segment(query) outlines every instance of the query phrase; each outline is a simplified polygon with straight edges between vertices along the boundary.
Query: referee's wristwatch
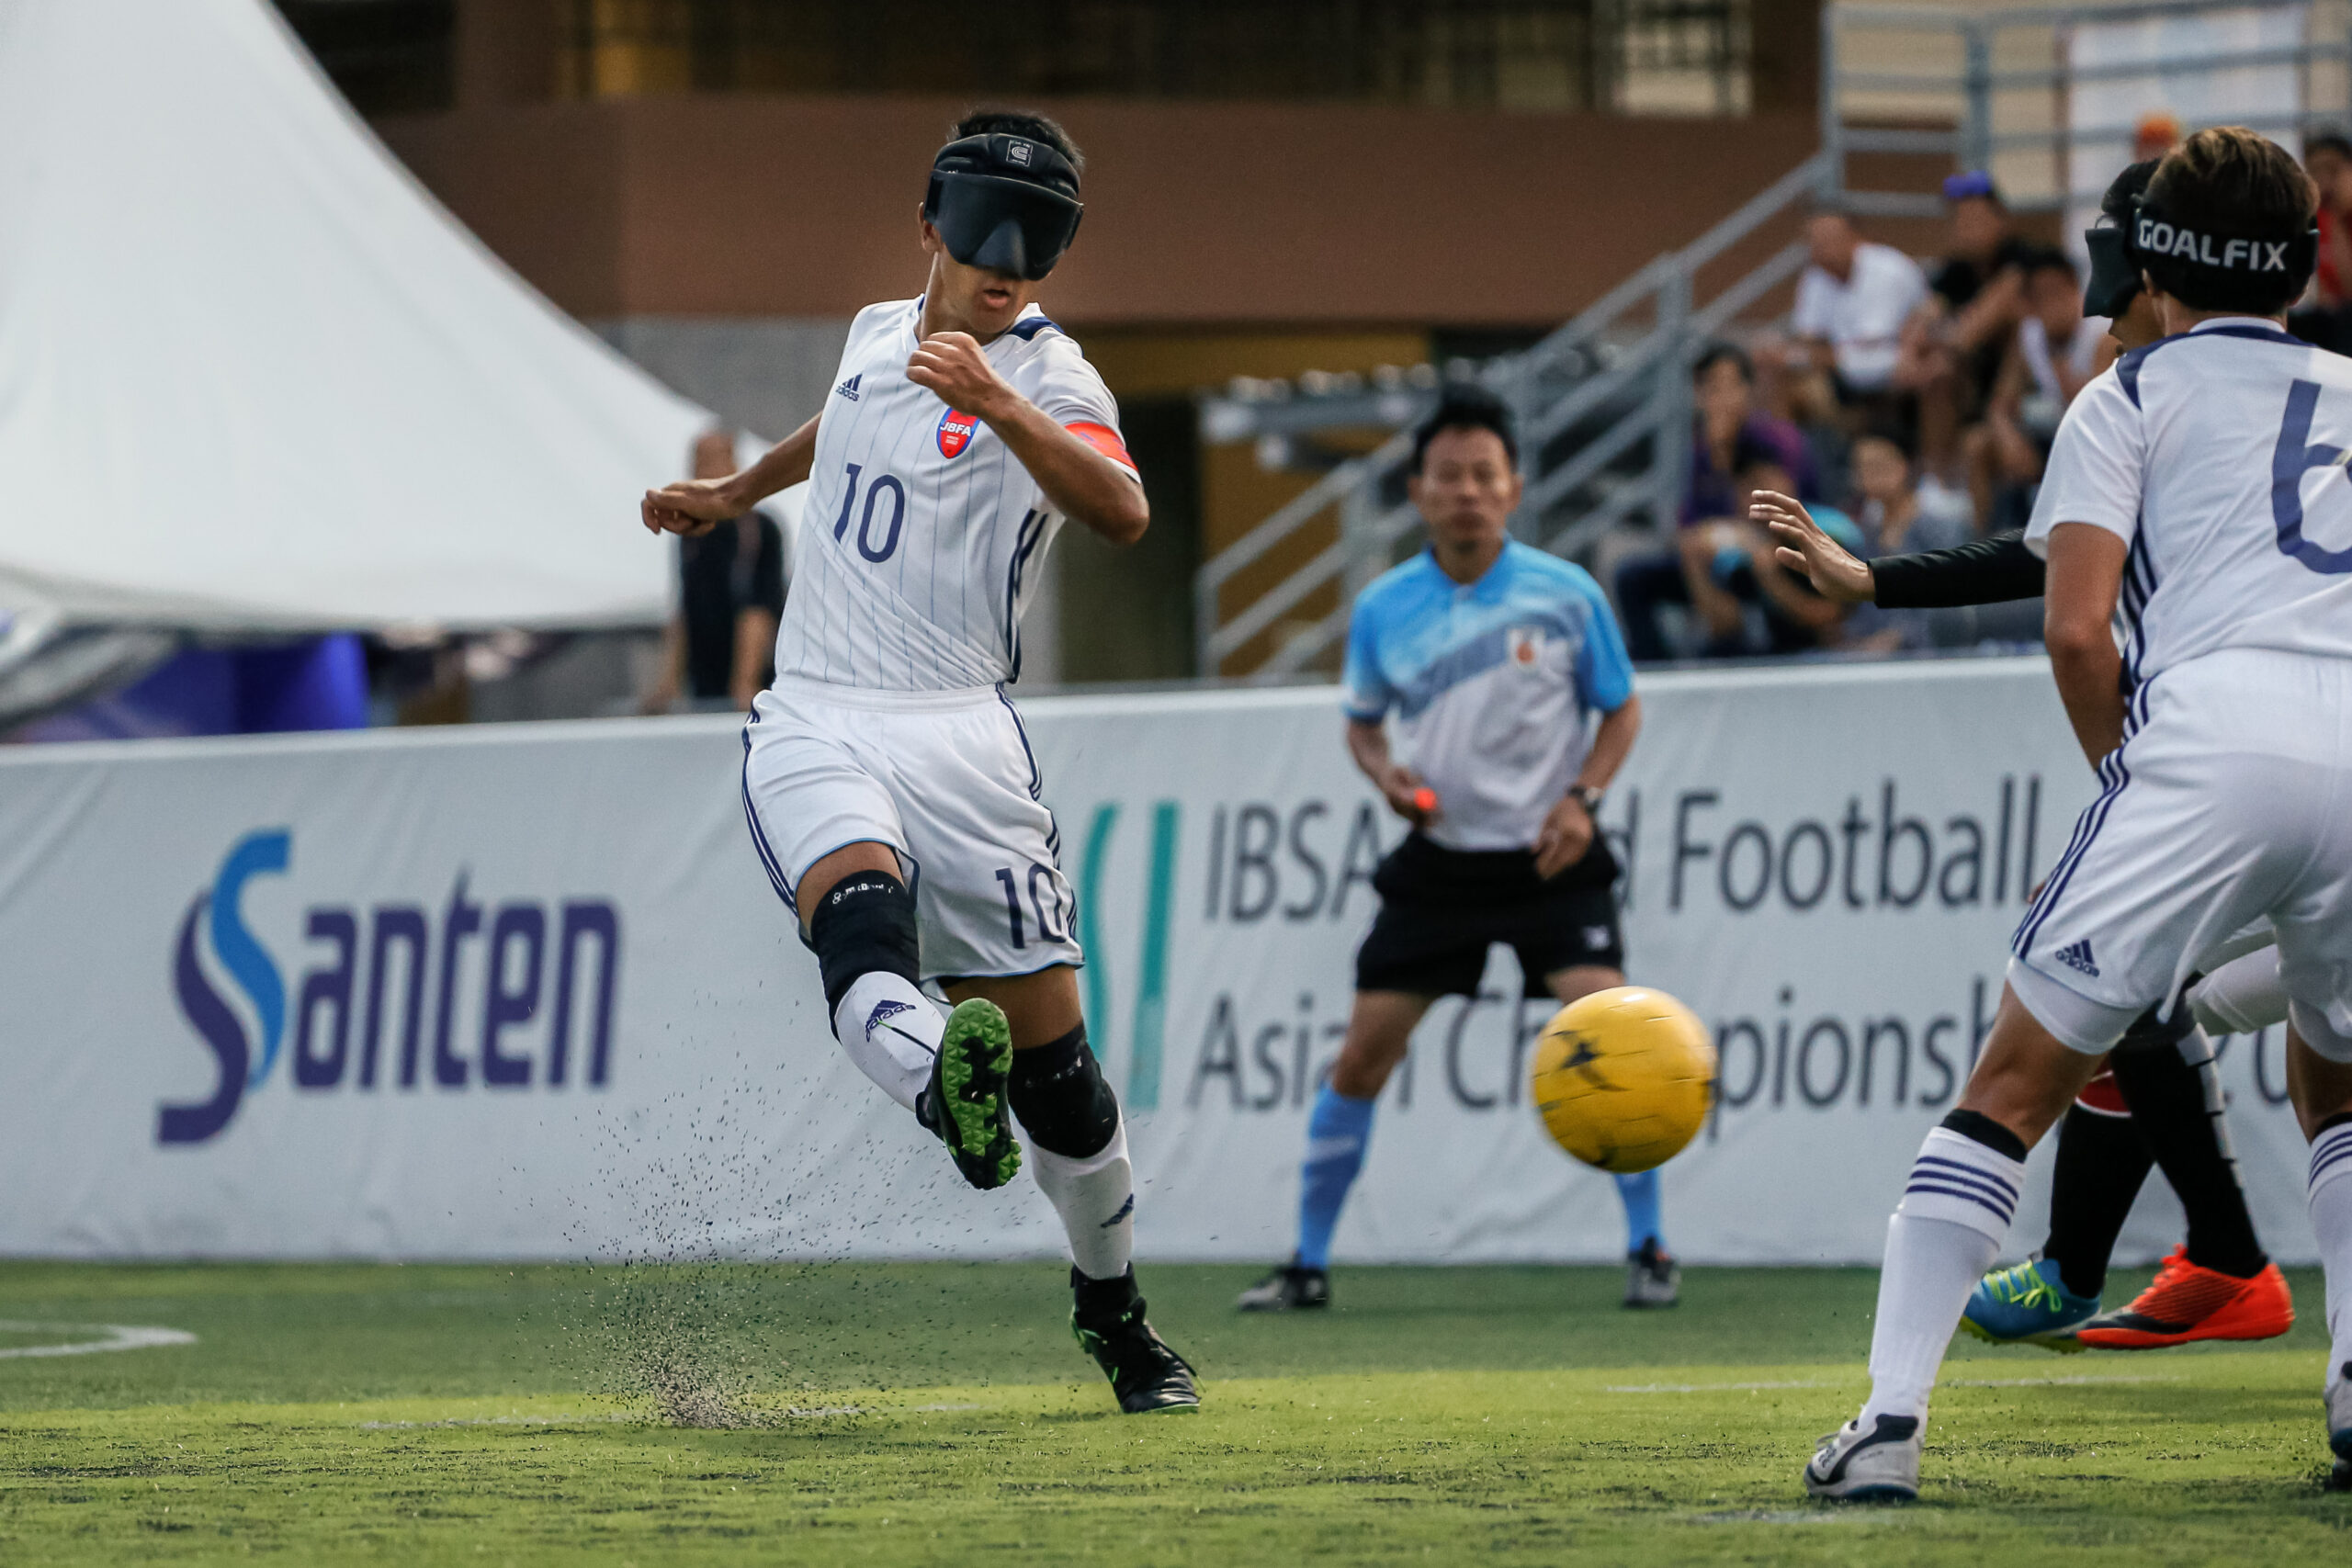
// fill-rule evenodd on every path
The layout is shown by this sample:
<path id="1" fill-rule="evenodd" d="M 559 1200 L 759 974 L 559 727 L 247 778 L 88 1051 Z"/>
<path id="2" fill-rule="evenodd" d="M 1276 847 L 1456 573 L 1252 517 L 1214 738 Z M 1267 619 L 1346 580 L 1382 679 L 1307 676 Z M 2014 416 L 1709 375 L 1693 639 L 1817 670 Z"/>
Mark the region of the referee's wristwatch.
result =
<path id="1" fill-rule="evenodd" d="M 1589 785 L 1579 784 L 1572 786 L 1567 792 L 1568 798 L 1574 799 L 1586 809 L 1589 816 L 1597 823 L 1599 809 L 1606 793 L 1601 789 Z"/>

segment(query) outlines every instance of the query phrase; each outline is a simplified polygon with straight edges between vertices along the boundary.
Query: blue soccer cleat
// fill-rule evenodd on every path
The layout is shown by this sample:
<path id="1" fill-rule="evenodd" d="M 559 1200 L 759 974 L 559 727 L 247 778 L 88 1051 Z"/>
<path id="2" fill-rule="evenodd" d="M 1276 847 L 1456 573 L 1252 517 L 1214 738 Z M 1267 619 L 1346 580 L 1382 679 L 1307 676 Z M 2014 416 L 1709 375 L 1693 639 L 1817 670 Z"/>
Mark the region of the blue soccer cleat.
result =
<path id="1" fill-rule="evenodd" d="M 1960 1325 L 1976 1337 L 1993 1343 L 2032 1343 L 2061 1353 L 2074 1353 L 2085 1348 L 2074 1331 L 2098 1313 L 2100 1298 L 2077 1296 L 2065 1288 L 2055 1262 L 2037 1260 L 1987 1275 L 1978 1283 L 1964 1311 Z"/>

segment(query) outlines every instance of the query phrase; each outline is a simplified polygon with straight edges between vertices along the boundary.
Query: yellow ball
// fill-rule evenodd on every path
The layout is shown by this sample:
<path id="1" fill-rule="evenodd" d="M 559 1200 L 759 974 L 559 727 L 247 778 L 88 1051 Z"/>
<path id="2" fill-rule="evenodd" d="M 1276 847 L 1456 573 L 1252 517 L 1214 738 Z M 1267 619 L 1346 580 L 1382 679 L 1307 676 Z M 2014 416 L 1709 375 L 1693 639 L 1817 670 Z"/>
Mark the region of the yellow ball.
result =
<path id="1" fill-rule="evenodd" d="M 1717 1054 L 1702 1021 L 1676 998 L 1648 987 L 1622 987 L 1592 993 L 1566 1006 L 1550 1021 L 1540 1038 L 1532 1070 L 1532 1098 L 1553 1138 L 1575 1158 L 1602 1169 L 1625 1175 L 1648 1170 L 1668 1161 L 1695 1136 L 1712 1109 Z"/>

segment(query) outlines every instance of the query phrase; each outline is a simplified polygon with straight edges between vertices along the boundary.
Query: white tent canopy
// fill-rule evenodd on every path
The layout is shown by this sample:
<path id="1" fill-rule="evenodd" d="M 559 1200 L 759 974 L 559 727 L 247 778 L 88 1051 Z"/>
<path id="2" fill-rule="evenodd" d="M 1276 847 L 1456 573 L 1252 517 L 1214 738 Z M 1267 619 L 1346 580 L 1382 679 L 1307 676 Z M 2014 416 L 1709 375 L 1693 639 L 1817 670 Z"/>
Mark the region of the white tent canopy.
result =
<path id="1" fill-rule="evenodd" d="M 654 622 L 665 614 L 671 554 L 637 526 L 637 494 L 681 471 L 705 413 L 634 367 L 522 283 L 424 193 L 343 104 L 265 0 L 0 0 L 0 609 L 54 613 L 68 621 L 288 631 L 407 625 L 585 626 Z"/>

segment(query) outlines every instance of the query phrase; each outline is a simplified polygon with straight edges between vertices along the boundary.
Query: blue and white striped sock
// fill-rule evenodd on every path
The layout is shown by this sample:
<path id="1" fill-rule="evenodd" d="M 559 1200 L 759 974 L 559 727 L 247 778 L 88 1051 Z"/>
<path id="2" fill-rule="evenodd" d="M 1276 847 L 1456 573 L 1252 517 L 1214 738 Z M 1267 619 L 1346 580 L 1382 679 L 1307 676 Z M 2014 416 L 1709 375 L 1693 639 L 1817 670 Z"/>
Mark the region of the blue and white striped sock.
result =
<path id="1" fill-rule="evenodd" d="M 1309 1114 L 1307 1153 L 1303 1162 L 1297 1255 L 1300 1265 L 1313 1269 L 1328 1269 L 1332 1235 L 1347 1195 L 1363 1165 L 1376 1101 L 1345 1097 L 1327 1084 L 1322 1088 Z"/>
<path id="2" fill-rule="evenodd" d="M 2324 1129 L 2312 1142 L 2307 1185 L 2307 1207 L 2318 1243 L 2326 1282 L 2326 1316 L 2332 1340 L 2328 1382 L 2332 1387 L 2341 1377 L 2344 1365 L 2352 1359 L 2352 1122 L 2341 1122 Z"/>
<path id="3" fill-rule="evenodd" d="M 1865 1426 L 1878 1414 L 1924 1416 L 1939 1365 L 1973 1287 L 1996 1258 L 2015 1213 L 2024 1172 L 2023 1162 L 1945 1127 L 1931 1130 L 1909 1174 L 1905 1192 L 1892 1220 L 1881 1281 L 1870 1361 L 1873 1388 L 1862 1413 Z"/>

